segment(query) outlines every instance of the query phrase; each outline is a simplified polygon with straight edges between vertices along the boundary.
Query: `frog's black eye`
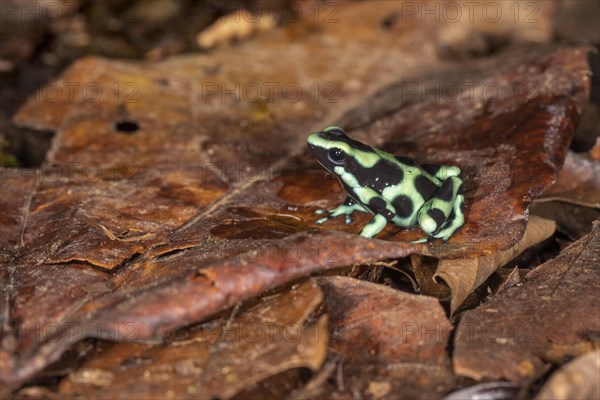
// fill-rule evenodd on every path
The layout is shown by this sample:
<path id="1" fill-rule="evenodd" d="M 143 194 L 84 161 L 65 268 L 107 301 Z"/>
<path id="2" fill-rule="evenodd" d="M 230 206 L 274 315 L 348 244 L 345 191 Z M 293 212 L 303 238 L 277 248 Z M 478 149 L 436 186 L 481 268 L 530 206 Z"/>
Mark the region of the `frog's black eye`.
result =
<path id="1" fill-rule="evenodd" d="M 333 148 L 329 150 L 328 155 L 329 160 L 333 163 L 339 165 L 344 163 L 346 156 L 346 154 L 342 149 L 338 148 Z"/>

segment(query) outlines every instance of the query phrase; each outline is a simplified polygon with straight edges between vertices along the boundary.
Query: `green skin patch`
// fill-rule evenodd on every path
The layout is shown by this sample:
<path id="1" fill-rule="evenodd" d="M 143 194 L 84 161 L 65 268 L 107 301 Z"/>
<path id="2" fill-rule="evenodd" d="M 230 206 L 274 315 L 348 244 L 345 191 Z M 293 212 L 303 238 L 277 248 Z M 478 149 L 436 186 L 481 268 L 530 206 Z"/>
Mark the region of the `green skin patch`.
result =
<path id="1" fill-rule="evenodd" d="M 438 238 L 446 240 L 464 224 L 464 199 L 459 167 L 431 164 L 420 166 L 410 159 L 381 151 L 349 138 L 341 128 L 333 126 L 310 135 L 307 140 L 308 147 L 319 163 L 326 169 L 337 176 L 348 195 L 344 203 L 332 210 L 318 210 L 317 214 L 329 214 L 315 221 L 320 225 L 331 218 L 344 215 L 346 224 L 352 223 L 352 212 L 370 212 L 374 218 L 361 230 L 360 235 L 369 238 L 375 236 L 390 222 L 396 226 L 408 228 L 418 225 L 428 236 L 415 242 Z"/>

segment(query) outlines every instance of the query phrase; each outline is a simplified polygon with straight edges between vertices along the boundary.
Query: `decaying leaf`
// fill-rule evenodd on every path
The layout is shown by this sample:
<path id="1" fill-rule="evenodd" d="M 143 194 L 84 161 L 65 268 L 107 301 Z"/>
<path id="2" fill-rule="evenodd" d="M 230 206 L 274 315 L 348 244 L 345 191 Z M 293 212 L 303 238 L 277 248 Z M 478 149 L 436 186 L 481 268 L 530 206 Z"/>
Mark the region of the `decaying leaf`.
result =
<path id="1" fill-rule="evenodd" d="M 583 399 L 600 399 L 600 351 L 596 350 L 585 354 L 566 364 L 553 374 L 537 395 L 535 400 L 560 400 Z"/>
<path id="2" fill-rule="evenodd" d="M 600 208 L 600 161 L 593 158 L 585 154 L 579 154 L 570 151 L 567 155 L 565 162 L 556 182 L 542 197 L 539 201 L 546 201 L 559 200 L 569 202 L 578 205 L 588 207 Z"/>
<path id="3" fill-rule="evenodd" d="M 456 332 L 453 359 L 454 370 L 457 374 L 480 380 L 485 378 L 504 379 L 519 383 L 527 383 L 538 377 L 547 370 L 547 363 L 562 364 L 566 357 L 578 356 L 597 347 L 597 334 L 600 330 L 600 319 L 593 317 L 598 315 L 597 295 L 600 288 L 600 223 L 596 222 L 591 233 L 568 247 L 557 257 L 541 265 L 529 273 L 520 284 L 507 288 L 483 305 L 474 310 L 465 311 Z"/>
<path id="4" fill-rule="evenodd" d="M 556 179 L 590 88 L 586 48 L 515 50 L 469 64 L 448 62 L 437 53 L 445 31 L 412 15 L 401 23 L 387 25 L 390 15 L 401 13 L 401 2 L 380 2 L 376 8 L 367 2 L 356 2 L 340 8 L 336 25 L 303 20 L 238 46 L 206 54 L 182 56 L 155 63 L 136 63 L 89 57 L 77 61 L 57 81 L 40 90 L 13 118 L 18 126 L 58 132 L 35 184 L 19 182 L 21 170 L 2 169 L 9 192 L 18 194 L 9 204 L 19 215 L 7 221 L 7 253 L 2 255 L 2 345 L 0 349 L 0 380 L 17 386 L 56 359 L 72 344 L 88 336 L 113 340 L 161 340 L 165 334 L 213 315 L 237 303 L 316 271 L 401 257 L 414 253 L 450 258 L 475 253 L 487 256 L 515 245 L 525 232 L 528 205 Z M 400 244 L 423 235 L 418 231 L 388 227 L 376 241 L 355 236 L 369 217 L 363 214 L 348 226 L 339 219 L 317 226 L 315 210 L 343 201 L 344 195 L 336 180 L 322 172 L 305 148 L 307 133 L 338 122 L 354 137 L 394 153 L 413 157 L 419 162 L 455 163 L 464 171 L 467 223 L 448 243 Z M 457 98 L 417 98 L 428 90 L 418 90 L 407 100 L 405 89 L 421 84 L 449 84 L 459 88 Z M 268 85 L 259 87 L 264 96 L 251 97 L 258 82 L 280 84 L 271 91 Z M 483 89 L 492 85 L 504 94 L 490 98 Z M 58 98 L 49 98 L 49 89 L 61 94 Z"/>
<path id="5" fill-rule="evenodd" d="M 452 294 L 451 305 L 451 313 L 454 313 L 471 292 L 484 282 L 493 272 L 513 259 L 527 248 L 540 242 L 548 238 L 554 233 L 556 225 L 553 221 L 543 219 L 535 216 L 531 216 L 527 228 L 523 237 L 514 247 L 504 251 L 500 251 L 490 256 L 445 260 L 440 260 L 437 270 L 434 277 L 441 279 L 449 285 Z"/>
<path id="6" fill-rule="evenodd" d="M 328 339 L 326 315 L 317 320 L 311 318 L 312 313 L 323 301 L 323 293 L 314 280 L 310 280 L 290 290 L 261 300 L 257 305 L 230 318 L 225 317 L 178 333 L 167 345 L 152 345 L 125 343 L 114 344 L 102 343 L 96 351 L 95 357 L 67 376 L 60 384 L 60 395 L 66 397 L 105 398 L 156 398 L 175 397 L 218 398 L 227 399 L 263 379 L 292 368 L 307 367 L 316 371 L 325 359 Z"/>
<path id="7" fill-rule="evenodd" d="M 330 349 L 340 358 L 338 372 L 333 376 L 335 383 L 323 386 L 321 395 L 361 393 L 365 396 L 385 393 L 384 398 L 438 397 L 449 390 L 454 384 L 454 376 L 451 370 L 446 349 L 452 327 L 436 298 L 406 293 L 380 285 L 351 278 L 334 276 L 319 278 L 319 282 L 325 294 L 324 307 L 330 318 Z"/>

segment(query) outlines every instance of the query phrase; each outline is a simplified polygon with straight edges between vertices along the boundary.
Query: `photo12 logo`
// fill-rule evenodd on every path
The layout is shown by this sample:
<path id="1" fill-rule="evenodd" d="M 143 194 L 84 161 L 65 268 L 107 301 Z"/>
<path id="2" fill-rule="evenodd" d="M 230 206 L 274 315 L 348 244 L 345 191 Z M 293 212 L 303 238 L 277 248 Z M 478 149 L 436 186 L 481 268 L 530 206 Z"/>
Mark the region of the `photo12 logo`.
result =
<path id="1" fill-rule="evenodd" d="M 87 323 L 71 322 L 55 322 L 52 321 L 44 323 L 37 322 L 29 326 L 21 326 L 13 331 L 3 331 L 0 339 L 0 343 L 5 343 L 14 341 L 18 343 L 33 343 L 37 344 L 67 341 L 72 344 L 84 338 L 100 338 L 115 341 L 127 341 L 136 340 L 139 330 L 139 326 L 135 323 L 131 322 L 123 323 L 114 323 L 109 326 L 105 326 L 92 322 Z"/>
<path id="2" fill-rule="evenodd" d="M 34 97 L 36 102 L 72 102 L 89 102 L 93 103 L 111 101 L 118 104 L 127 103 L 138 103 L 139 85 L 135 82 L 114 82 L 109 85 L 101 85 L 97 82 L 58 81 L 60 82 L 51 82 L 35 92 Z"/>
<path id="3" fill-rule="evenodd" d="M 300 85 L 298 82 L 288 82 L 202 82 L 201 87 L 201 101 L 204 103 L 216 102 L 227 103 L 237 103 L 246 102 L 250 103 L 264 101 L 268 103 L 274 102 L 278 99 L 287 102 L 295 103 L 301 101 L 312 101 L 316 103 L 335 103 L 339 101 L 338 96 L 339 88 L 337 84 L 333 82 L 315 82 L 307 86 Z"/>
<path id="4" fill-rule="evenodd" d="M 278 22 L 284 24 L 289 24 L 297 22 L 303 19 L 312 21 L 316 23 L 339 23 L 339 6 L 337 2 L 333 1 L 287 2 L 283 2 L 280 0 L 264 0 L 258 3 L 245 3 L 243 7 L 240 7 L 238 2 L 220 2 L 219 6 L 222 12 L 226 14 L 222 19 L 224 21 L 238 23 L 245 22 L 258 24 L 261 20 L 265 19 L 272 23 Z M 212 10 L 207 10 L 205 21 L 211 22 L 213 14 Z"/>
<path id="5" fill-rule="evenodd" d="M 487 23 L 497 23 L 502 20 L 509 21 L 516 23 L 537 23 L 540 21 L 535 17 L 538 15 L 540 7 L 538 3 L 533 1 L 419 1 L 404 1 L 401 6 L 401 22 L 407 22 L 411 20 L 415 20 L 425 23 L 438 23 L 442 22 L 451 23 L 465 22 L 474 23 L 483 21 Z"/>
<path id="6" fill-rule="evenodd" d="M 61 19 L 74 17 L 78 11 L 79 1 L 72 0 L 52 1 L 30 1 L 8 0 L 2 0 L 0 3 L 0 23 L 18 22 L 25 23 L 46 23 Z"/>
<path id="7" fill-rule="evenodd" d="M 337 243 L 327 240 L 321 240 L 317 242 L 312 242 L 305 245 L 290 242 L 279 245 L 254 245 L 249 248 L 244 245 L 237 245 L 229 243 L 221 243 L 212 251 L 220 252 L 227 261 L 234 264 L 259 265 L 261 269 L 266 266 L 271 265 L 279 265 L 280 262 L 286 265 L 302 263 L 320 264 L 324 267 L 334 265 L 339 263 L 341 254 Z"/>
<path id="8" fill-rule="evenodd" d="M 540 83 L 535 81 L 524 81 L 508 85 L 503 82 L 491 81 L 465 81 L 447 82 L 425 81 L 418 82 L 404 81 L 400 86 L 401 91 L 400 98 L 405 102 L 417 102 L 421 103 L 432 102 L 456 102 L 460 101 L 481 102 L 485 102 L 504 99 L 512 99 L 516 104 L 532 98 L 538 95 Z"/>
<path id="9" fill-rule="evenodd" d="M 67 163 L 49 163 L 43 164 L 39 169 L 15 168 L 6 168 L 0 169 L 0 182 L 6 182 L 13 179 L 34 180 L 37 182 L 67 182 L 72 183 L 78 181 L 83 181 L 94 182 L 102 180 L 110 180 L 114 181 L 134 179 L 139 171 L 139 165 L 132 163 L 116 163 L 110 166 L 102 166 L 95 162 L 87 163 L 69 162 Z"/>

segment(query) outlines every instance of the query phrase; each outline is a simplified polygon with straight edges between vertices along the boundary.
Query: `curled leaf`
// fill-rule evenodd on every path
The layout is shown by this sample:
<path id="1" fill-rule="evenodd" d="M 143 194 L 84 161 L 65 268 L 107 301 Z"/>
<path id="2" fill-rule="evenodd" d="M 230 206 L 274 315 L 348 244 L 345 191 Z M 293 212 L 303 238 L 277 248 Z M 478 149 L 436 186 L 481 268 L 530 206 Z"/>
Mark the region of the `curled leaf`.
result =
<path id="1" fill-rule="evenodd" d="M 509 262 L 526 249 L 531 246 L 541 242 L 549 237 L 554 233 L 556 225 L 553 221 L 548 220 L 535 216 L 531 216 L 524 235 L 522 239 L 514 246 L 508 250 L 500 251 L 489 256 L 469 258 L 451 259 L 440 260 L 437 271 L 433 277 L 443 279 L 450 288 L 452 293 L 451 304 L 451 313 L 454 313 L 472 291 L 480 285 L 494 272 L 499 268 Z"/>

